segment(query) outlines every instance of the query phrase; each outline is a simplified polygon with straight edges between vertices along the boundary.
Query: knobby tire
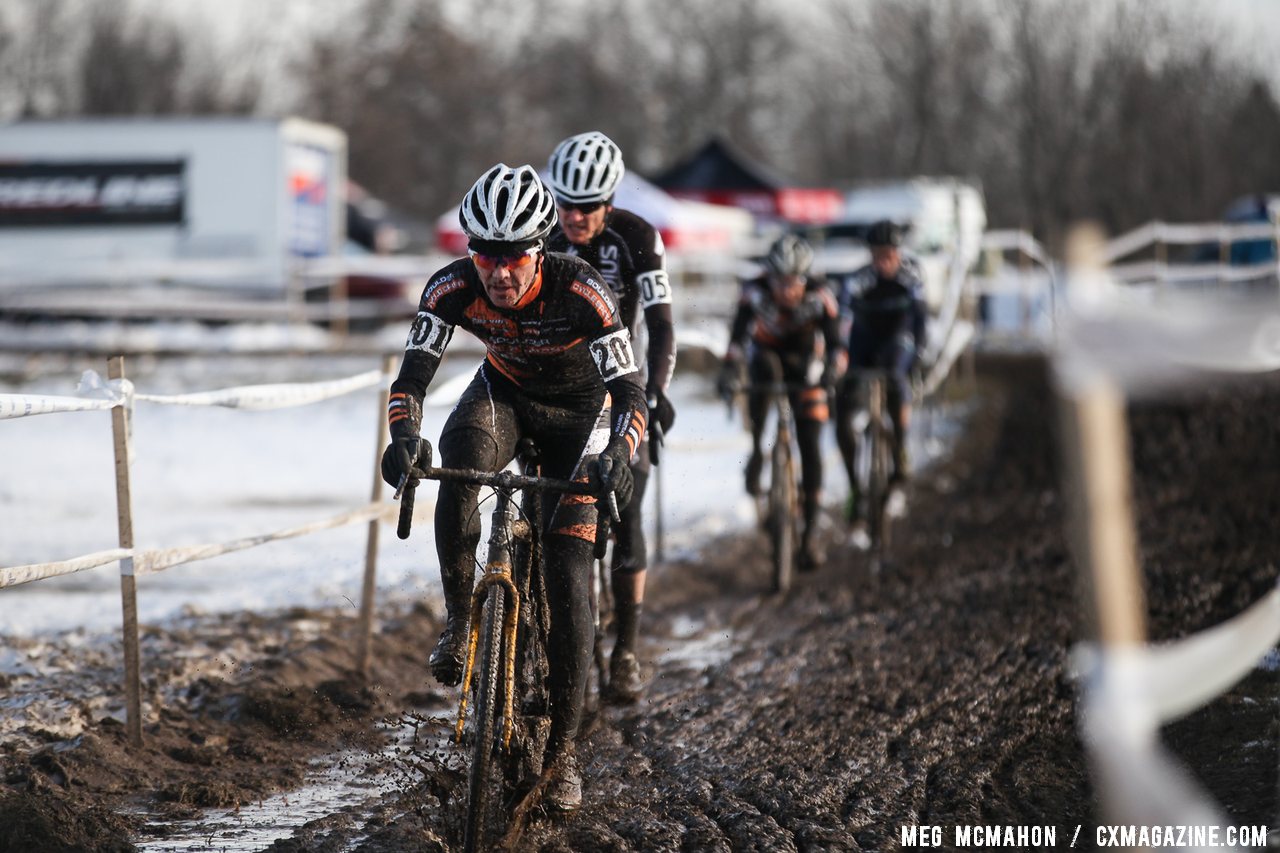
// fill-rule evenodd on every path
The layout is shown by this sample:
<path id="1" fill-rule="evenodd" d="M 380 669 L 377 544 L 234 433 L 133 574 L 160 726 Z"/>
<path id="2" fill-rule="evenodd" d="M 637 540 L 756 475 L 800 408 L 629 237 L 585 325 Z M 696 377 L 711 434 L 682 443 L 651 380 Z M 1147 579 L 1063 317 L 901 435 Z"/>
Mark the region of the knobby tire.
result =
<path id="1" fill-rule="evenodd" d="M 490 832 L 499 833 L 504 827 L 492 825 L 496 806 L 501 807 L 501 774 L 495 766 L 495 754 L 500 748 L 498 723 L 501 713 L 503 674 L 503 624 L 506 606 L 504 590 L 496 586 L 490 588 L 486 596 L 482 617 L 480 678 L 475 699 L 472 757 L 469 778 L 469 794 L 464 843 L 466 853 L 478 853 L 489 849 Z"/>
<path id="2" fill-rule="evenodd" d="M 775 444 L 772 455 L 769 509 L 769 524 L 773 555 L 773 590 L 778 593 L 786 592 L 791 586 L 795 556 L 794 521 L 796 498 L 796 488 L 789 441 L 783 441 L 784 435 L 780 434 Z"/>

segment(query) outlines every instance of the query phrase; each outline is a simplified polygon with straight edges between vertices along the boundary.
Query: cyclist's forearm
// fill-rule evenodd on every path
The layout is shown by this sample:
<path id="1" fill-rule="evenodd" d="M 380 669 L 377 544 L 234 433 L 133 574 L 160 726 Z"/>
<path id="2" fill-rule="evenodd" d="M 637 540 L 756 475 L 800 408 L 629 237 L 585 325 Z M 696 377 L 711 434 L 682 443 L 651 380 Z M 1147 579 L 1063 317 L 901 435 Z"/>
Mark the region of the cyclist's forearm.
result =
<path id="1" fill-rule="evenodd" d="M 440 364 L 440 358 L 424 352 L 411 350 L 406 352 L 399 374 L 390 387 L 391 394 L 388 410 L 390 431 L 392 435 L 417 435 L 421 427 L 422 415 L 422 404 L 429 386 Z"/>
<path id="2" fill-rule="evenodd" d="M 645 309 L 645 319 L 648 336 L 648 350 L 647 357 L 649 384 L 665 392 L 669 386 L 674 369 L 676 357 L 676 346 L 671 308 L 670 304 L 657 304 Z"/>
<path id="3" fill-rule="evenodd" d="M 631 373 L 611 380 L 605 383 L 612 400 L 611 440 L 625 441 L 633 454 L 643 438 L 647 426 L 648 410 L 644 390 L 636 373 Z"/>

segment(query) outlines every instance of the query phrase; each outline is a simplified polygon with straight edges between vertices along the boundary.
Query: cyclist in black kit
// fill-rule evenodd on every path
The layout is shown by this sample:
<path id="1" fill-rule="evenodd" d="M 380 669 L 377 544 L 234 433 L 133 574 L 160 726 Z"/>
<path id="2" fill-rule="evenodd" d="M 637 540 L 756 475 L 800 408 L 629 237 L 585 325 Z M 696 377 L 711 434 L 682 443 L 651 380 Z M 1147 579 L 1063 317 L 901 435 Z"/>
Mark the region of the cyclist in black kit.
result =
<path id="1" fill-rule="evenodd" d="M 675 411 L 667 395 L 675 360 L 671 286 L 664 268 L 664 248 L 660 235 L 648 222 L 631 212 L 613 207 L 613 196 L 625 173 L 620 148 L 601 132 L 587 132 L 567 138 L 556 147 L 549 160 L 547 181 L 556 199 L 559 222 L 549 239 L 549 248 L 583 258 L 599 272 L 618 300 L 623 324 L 638 342 L 647 334 L 647 359 L 640 364 L 641 379 L 645 381 L 650 420 L 659 426 L 664 437 L 674 423 Z M 610 660 L 609 696 L 617 701 L 632 702 L 639 698 L 642 686 L 637 655 L 637 636 L 646 578 L 647 552 L 641 516 L 642 501 L 650 470 L 649 442 L 655 437 L 648 436 L 631 461 L 635 493 L 616 530 L 617 538 L 611 569 L 617 637 Z"/>
<path id="2" fill-rule="evenodd" d="M 820 443 L 822 426 L 828 419 L 827 388 L 844 369 L 845 355 L 839 333 L 837 305 L 824 279 L 809 275 L 814 252 L 804 239 L 788 233 L 773 243 L 766 258 L 767 273 L 745 283 L 731 329 L 731 340 L 721 372 L 721 393 L 728 393 L 741 375 L 744 359 L 752 383 L 786 382 L 804 389 L 790 392 L 801 462 L 804 527 L 801 544 L 801 570 L 814 570 L 824 561 L 816 538 L 816 522 L 820 506 L 823 474 Z M 766 392 L 753 390 L 747 402 L 753 446 L 745 471 L 747 493 L 758 496 L 763 458 L 761 439 L 770 398 Z"/>
<path id="3" fill-rule="evenodd" d="M 389 405 L 391 443 L 383 455 L 382 474 L 393 484 L 419 459 L 423 399 L 456 326 L 471 332 L 485 344 L 488 355 L 443 427 L 439 447 L 443 466 L 499 471 L 513 459 L 518 439 L 529 435 L 540 447 L 545 477 L 590 480 L 616 493 L 620 507 L 629 500 L 633 483 L 628 462 L 644 437 L 648 413 L 628 333 L 612 293 L 587 262 L 545 250 L 545 241 L 555 223 L 555 201 L 533 167 L 497 165 L 486 171 L 466 195 L 460 210 L 461 224 L 469 239 L 469 257 L 454 261 L 436 273 L 424 289 Z M 574 754 L 593 642 L 589 584 L 595 531 L 594 498 L 547 497 L 545 543 L 547 593 L 552 625 L 548 646 L 551 729 L 546 758 L 552 773 L 546 795 L 547 804 L 567 811 L 581 805 L 581 778 Z M 448 621 L 428 664 L 443 684 L 456 685 L 462 677 L 476 549 L 481 532 L 476 485 L 441 482 L 435 514 L 436 542 Z"/>
<path id="4" fill-rule="evenodd" d="M 887 402 L 894 435 L 892 485 L 898 489 L 910 474 L 907 441 L 911 408 L 910 371 L 915 367 L 926 344 L 927 308 L 924 299 L 924 285 L 917 262 L 901 253 L 903 234 L 900 227 L 885 219 L 870 226 L 865 240 L 872 253 L 871 263 L 840 281 L 839 296 L 843 326 L 847 327 L 850 367 L 887 369 L 890 374 L 887 386 Z M 857 438 L 852 422 L 859 406 L 857 386 L 850 380 L 838 389 L 836 405 L 836 436 L 850 483 L 849 522 L 860 525 L 858 485 L 855 474 Z"/>

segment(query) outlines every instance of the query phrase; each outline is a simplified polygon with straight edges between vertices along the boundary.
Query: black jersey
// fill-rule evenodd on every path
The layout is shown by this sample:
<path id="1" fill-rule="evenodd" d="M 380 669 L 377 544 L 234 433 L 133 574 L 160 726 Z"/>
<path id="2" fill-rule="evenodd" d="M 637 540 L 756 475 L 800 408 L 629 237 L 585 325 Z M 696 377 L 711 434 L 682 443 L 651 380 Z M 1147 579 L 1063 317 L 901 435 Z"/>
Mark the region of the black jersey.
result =
<path id="1" fill-rule="evenodd" d="M 761 276 L 744 282 L 741 296 L 731 329 L 731 346 L 742 348 L 750 337 L 756 346 L 775 350 L 781 354 L 802 357 L 807 360 L 824 351 L 829 354 L 842 347 L 839 332 L 837 304 L 824 279 L 809 278 L 803 299 L 794 307 L 790 308 L 779 305 L 775 298 L 767 276 Z"/>
<path id="2" fill-rule="evenodd" d="M 880 277 L 869 264 L 840 281 L 839 298 L 843 326 L 848 330 L 850 350 L 876 349 L 906 334 L 912 337 L 917 351 L 922 350 L 926 343 L 927 308 L 925 303 L 923 278 L 918 263 L 910 257 L 903 257 L 898 272 L 891 278 Z"/>
<path id="3" fill-rule="evenodd" d="M 672 289 L 664 267 L 665 250 L 660 234 L 644 219 L 625 209 L 614 209 L 608 214 L 604 230 L 586 245 L 572 244 L 558 225 L 549 239 L 548 245 L 551 250 L 581 257 L 599 272 L 616 297 L 624 326 L 640 341 L 639 316 L 643 308 L 647 338 L 647 378 L 665 392 L 669 384 L 675 361 L 675 345 L 671 311 Z"/>
<path id="4" fill-rule="evenodd" d="M 458 259 L 435 274 L 425 287 L 408 340 L 400 373 L 392 385 L 392 416 L 403 415 L 397 404 L 407 394 L 418 402 L 418 410 L 456 326 L 469 331 L 485 344 L 488 364 L 513 381 L 531 399 L 554 405 L 573 405 L 573 400 L 594 396 L 604 383 L 612 398 L 614 434 L 638 447 L 647 421 L 647 408 L 628 329 L 622 324 L 612 292 L 585 261 L 561 254 L 545 253 L 539 277 L 519 308 L 501 309 L 490 303 L 471 260 Z"/>

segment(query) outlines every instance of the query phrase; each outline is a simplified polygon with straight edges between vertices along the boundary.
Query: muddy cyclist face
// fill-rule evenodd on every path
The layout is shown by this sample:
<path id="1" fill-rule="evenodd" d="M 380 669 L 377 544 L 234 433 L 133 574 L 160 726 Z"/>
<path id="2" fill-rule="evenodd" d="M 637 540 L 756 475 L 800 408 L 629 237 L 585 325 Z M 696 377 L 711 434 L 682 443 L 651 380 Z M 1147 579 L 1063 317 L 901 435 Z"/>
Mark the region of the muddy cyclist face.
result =
<path id="1" fill-rule="evenodd" d="M 574 204 L 557 199 L 556 204 L 560 224 L 568 240 L 575 245 L 586 245 L 604 230 L 606 217 L 612 206 L 604 202 Z"/>
<path id="2" fill-rule="evenodd" d="M 515 308 L 532 286 L 539 272 L 541 251 L 538 247 L 509 254 L 490 254 L 473 251 L 469 253 L 489 300 L 499 308 Z"/>

